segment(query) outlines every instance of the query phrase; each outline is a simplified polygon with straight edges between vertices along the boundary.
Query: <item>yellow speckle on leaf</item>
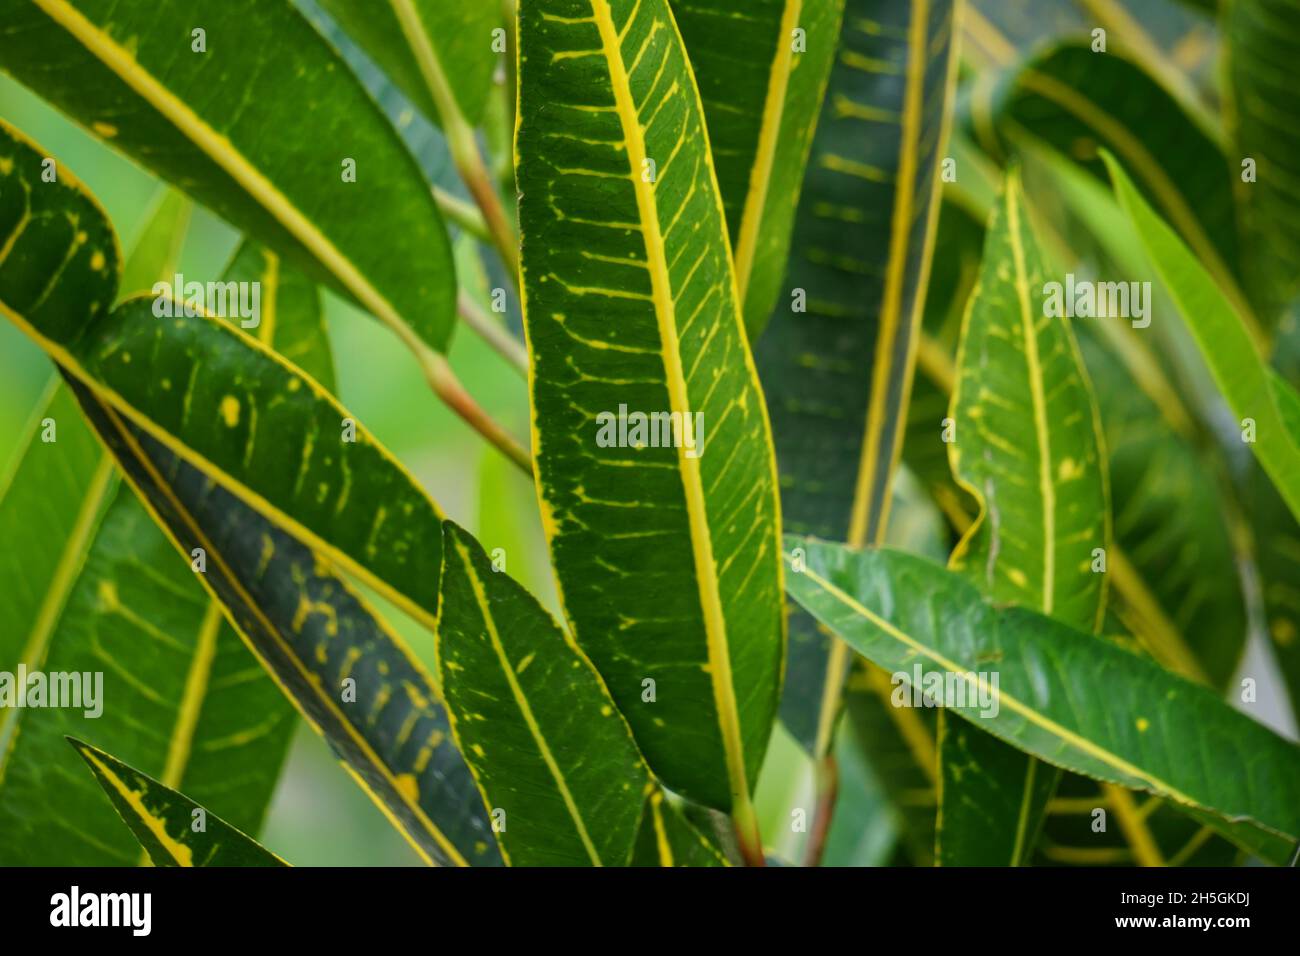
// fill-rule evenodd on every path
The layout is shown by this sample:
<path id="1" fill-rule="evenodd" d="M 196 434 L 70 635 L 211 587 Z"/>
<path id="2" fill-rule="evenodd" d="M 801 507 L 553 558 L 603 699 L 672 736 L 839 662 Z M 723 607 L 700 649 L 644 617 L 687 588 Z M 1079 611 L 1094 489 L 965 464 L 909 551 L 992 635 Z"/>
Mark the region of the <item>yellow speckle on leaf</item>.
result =
<path id="1" fill-rule="evenodd" d="M 118 593 L 115 582 L 106 579 L 100 581 L 98 588 L 98 596 L 101 604 L 105 610 L 110 611 L 114 610 L 119 607 L 119 600 Z"/>
<path id="2" fill-rule="evenodd" d="M 408 800 L 414 803 L 418 803 L 419 797 L 419 790 L 418 783 L 414 775 L 408 773 L 406 774 L 398 774 L 394 779 L 394 784 L 399 793 Z"/>
<path id="3" fill-rule="evenodd" d="M 0 158 L 0 175 L 8 176 L 12 173 L 14 166 L 12 158 Z"/>
<path id="4" fill-rule="evenodd" d="M 118 133 L 118 129 L 112 125 L 101 121 L 97 121 L 92 124 L 92 128 L 95 133 L 105 138 L 114 138 Z"/>
<path id="5" fill-rule="evenodd" d="M 97 250 L 92 254 L 90 265 L 93 271 L 101 271 L 105 268 L 106 260 L 102 251 Z"/>
<path id="6" fill-rule="evenodd" d="M 221 400 L 220 407 L 220 413 L 223 420 L 227 427 L 234 428 L 239 422 L 241 408 L 239 400 L 232 396 L 226 396 Z"/>
<path id="7" fill-rule="evenodd" d="M 1149 721 L 1145 718 L 1139 717 L 1136 722 L 1136 726 L 1139 732 L 1144 732 L 1150 727 Z"/>
<path id="8" fill-rule="evenodd" d="M 1072 458 L 1065 458 L 1061 462 L 1058 468 L 1058 480 L 1062 482 L 1075 480 L 1081 477 L 1084 472 L 1083 466 Z"/>
<path id="9" fill-rule="evenodd" d="M 1027 583 L 1027 579 L 1024 573 L 1018 569 L 1014 568 L 1009 568 L 1006 572 L 1008 577 L 1013 583 L 1019 587 L 1024 587 Z"/>
<path id="10" fill-rule="evenodd" d="M 1295 642 L 1297 634 L 1295 622 L 1285 618 L 1276 618 L 1271 625 L 1271 633 L 1277 644 L 1287 648 Z"/>

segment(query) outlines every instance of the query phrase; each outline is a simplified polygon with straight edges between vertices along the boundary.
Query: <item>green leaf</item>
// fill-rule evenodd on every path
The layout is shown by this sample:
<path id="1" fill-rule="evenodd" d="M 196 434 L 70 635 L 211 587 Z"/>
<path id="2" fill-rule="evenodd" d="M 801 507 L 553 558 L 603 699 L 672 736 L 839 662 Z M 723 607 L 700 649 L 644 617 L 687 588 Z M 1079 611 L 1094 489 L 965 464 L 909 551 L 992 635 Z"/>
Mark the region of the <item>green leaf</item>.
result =
<path id="1" fill-rule="evenodd" d="M 156 282 L 173 282 L 172 273 L 179 259 L 181 248 L 187 235 L 193 204 L 185 195 L 167 187 L 161 187 L 156 195 L 151 212 L 146 216 L 145 223 L 132 248 L 132 252 L 124 264 L 119 289 L 119 297 L 151 290 Z"/>
<path id="2" fill-rule="evenodd" d="M 784 295 L 756 351 L 770 405 L 781 478 L 783 518 L 787 529 L 858 543 L 879 541 L 886 527 L 892 475 L 899 453 L 914 364 L 915 333 L 920 323 L 939 210 L 938 183 L 955 86 L 954 4 L 948 0 L 928 0 L 907 4 L 873 0 L 847 0 L 838 50 L 801 195 Z M 847 664 L 847 656 L 798 613 L 792 615 L 789 662 L 781 709 L 782 720 L 801 744 L 818 755 L 827 754 Z"/>
<path id="3" fill-rule="evenodd" d="M 646 799 L 630 866 L 642 867 L 717 867 L 730 865 L 722 854 L 666 799 L 662 790 L 656 788 Z"/>
<path id="4" fill-rule="evenodd" d="M 102 213 L 66 170 L 57 184 L 40 183 L 43 152 L 11 132 L 0 128 L 0 234 L 12 237 L 7 261 L 0 263 L 0 310 L 65 369 L 111 407 L 282 528 L 376 588 L 427 625 L 436 611 L 440 511 L 398 462 L 358 424 L 351 442 L 352 417 L 316 382 L 231 324 L 202 315 L 159 319 L 176 304 L 151 297 L 129 300 L 103 322 L 116 280 L 116 241 Z M 66 280 L 47 290 L 51 275 L 62 275 Z"/>
<path id="5" fill-rule="evenodd" d="M 97 866 L 135 864 L 140 852 L 61 741 L 65 735 L 92 735 L 168 786 L 182 789 L 242 830 L 255 834 L 262 825 L 294 727 L 292 711 L 244 648 L 189 569 L 130 492 L 122 488 L 107 511 L 57 625 L 45 659 L 26 665 L 45 674 L 79 674 L 84 687 L 96 687 L 96 708 L 31 708 L 12 711 L 14 723 L 0 788 L 0 860 L 13 864 Z"/>
<path id="6" fill-rule="evenodd" d="M 950 674 L 967 698 L 950 700 L 949 711 L 1044 761 L 1088 776 L 1155 793 L 1187 807 L 1200 808 L 1271 838 L 1295 841 L 1300 832 L 1300 748 L 1222 702 L 1214 692 L 1188 682 L 1115 645 L 1024 608 L 998 608 L 985 601 L 971 584 L 921 558 L 885 550 L 860 552 L 816 540 L 791 537 L 786 546 L 803 548 L 806 570 L 788 575 L 789 593 L 864 656 L 887 671 L 912 675 L 920 668 L 922 685 Z M 998 674 L 996 715 L 975 698 L 991 689 L 990 667 Z"/>
<path id="7" fill-rule="evenodd" d="M 996 601 L 1032 607 L 1086 632 L 1099 628 L 1105 604 L 1105 574 L 1093 573 L 1094 550 L 1109 544 L 1109 502 L 1097 406 L 1068 321 L 1044 292 L 1049 276 L 1033 232 L 1018 175 L 1012 173 L 990 223 L 980 277 L 964 320 L 951 408 L 957 439 L 948 447 L 955 478 L 979 504 L 979 513 L 952 555 L 951 564 Z"/>
<path id="8" fill-rule="evenodd" d="M 776 478 L 763 400 L 746 344 L 698 95 L 666 0 L 540 0 L 520 6 L 521 104 L 517 154 L 526 320 L 532 363 L 534 442 L 543 516 L 564 605 L 576 639 L 600 670 L 650 765 L 671 789 L 697 801 L 745 815 L 774 717 L 783 655 Z M 657 415 L 654 434 L 621 440 L 614 434 L 622 408 L 630 415 Z M 670 414 L 686 425 L 674 435 L 660 429 Z"/>
<path id="9" fill-rule="evenodd" d="M 1295 0 L 1239 0 L 1226 6 L 1223 25 L 1225 35 L 1229 100 L 1228 114 L 1241 161 L 1254 160 L 1254 178 L 1246 183 L 1244 168 L 1233 169 L 1244 243 L 1249 253 L 1245 263 L 1267 320 L 1276 322 L 1285 307 L 1300 291 L 1300 172 L 1295 159 L 1300 153 L 1300 133 L 1293 119 L 1300 111 L 1300 93 L 1294 81 L 1295 65 L 1300 54 L 1300 3 Z"/>
<path id="10" fill-rule="evenodd" d="M 138 427 L 132 425 L 84 386 L 74 384 L 81 406 L 139 494 L 183 556 L 190 558 L 201 547 L 206 569 L 197 576 L 223 608 L 245 643 L 357 780 L 427 861 L 444 865 L 501 863 L 466 765 L 450 741 L 447 715 L 432 679 L 400 640 L 343 581 L 328 572 L 314 552 L 269 522 Z"/>
<path id="11" fill-rule="evenodd" d="M 0 0 L 0 66 L 118 149 L 202 202 L 242 231 L 293 260 L 316 279 L 351 297 L 419 352 L 446 348 L 454 322 L 455 284 L 449 237 L 427 183 L 399 136 L 336 51 L 287 0 L 196 0 L 183 4 L 106 5 L 96 0 Z M 355 182 L 344 181 L 346 160 L 355 161 Z M 200 29 L 205 52 L 196 51 Z"/>
<path id="12" fill-rule="evenodd" d="M 320 4 L 428 118 L 441 124 L 441 114 L 427 84 L 422 62 L 436 70 L 453 97 L 457 108 L 471 126 L 478 125 L 484 114 L 498 57 L 493 52 L 493 30 L 500 26 L 499 5 L 489 0 L 319 0 Z M 423 29 L 413 37 L 405 33 L 401 17 L 410 17 Z"/>
<path id="13" fill-rule="evenodd" d="M 1069 44 L 1042 53 L 999 87 L 997 100 L 987 106 L 992 115 L 976 114 L 976 128 L 995 127 L 1012 140 L 1029 137 L 1084 165 L 1099 181 L 1104 177 L 1100 150 L 1110 150 L 1140 185 L 1142 192 L 1177 229 L 1253 325 L 1257 324 L 1239 284 L 1241 267 L 1231 183 L 1235 173 L 1213 133 L 1202 128 L 1163 87 L 1140 66 L 1119 52 L 1095 53 L 1085 44 Z"/>
<path id="14" fill-rule="evenodd" d="M 261 309 L 257 324 L 247 327 L 248 334 L 287 360 L 331 393 L 337 392 L 333 357 L 319 290 L 306 275 L 269 250 L 246 239 L 236 250 L 222 277 L 223 282 L 260 283 Z M 243 325 L 243 321 L 227 317 L 228 323 Z"/>
<path id="15" fill-rule="evenodd" d="M 207 866 L 272 867 L 288 865 L 236 828 L 215 815 L 210 815 L 196 802 L 98 749 L 69 736 L 68 741 L 85 762 L 107 797 L 156 866 Z"/>
<path id="16" fill-rule="evenodd" d="M 989 224 L 981 272 L 963 324 L 951 410 L 956 440 L 948 447 L 954 478 L 978 503 L 979 511 L 951 556 L 950 563 L 993 600 L 1034 608 L 1085 632 L 1099 629 L 1105 609 L 1106 577 L 1092 566 L 1109 545 L 1109 503 L 1100 420 L 1084 367 L 1063 309 L 1053 309 L 1045 291 L 1048 274 L 1030 223 L 1018 172 L 1010 173 Z M 936 855 L 940 865 L 1019 865 L 1028 861 L 1059 773 L 971 726 L 952 726 L 939 715 L 940 787 Z"/>
<path id="17" fill-rule="evenodd" d="M 857 657 L 845 685 L 845 715 L 851 731 L 850 742 L 862 749 L 898 819 L 900 847 L 912 865 L 924 867 L 934 866 L 938 771 L 937 716 L 931 709 L 894 707 L 889 699 L 893 690 L 889 674 Z"/>
<path id="18" fill-rule="evenodd" d="M 1121 167 L 1106 154 L 1117 197 L 1136 231 L 1149 258 L 1178 307 L 1226 401 L 1246 435 L 1248 418 L 1254 441 L 1246 441 L 1294 515 L 1300 518 L 1300 434 L 1293 430 L 1293 396 L 1262 360 L 1243 317 L 1179 238 L 1146 203 Z"/>
<path id="19" fill-rule="evenodd" d="M 117 481 L 112 462 L 80 418 L 73 396 L 53 382 L 27 429 L 27 440 L 21 443 L 14 462 L 0 484 L 0 538 L 6 545 L 0 552 L 0 669 L 16 672 L 19 664 L 35 670 L 45 661 L 62 611 L 75 585 Z M 0 710 L 0 796 L 3 792 L 18 720 L 28 712 L 7 708 Z M 55 442 L 42 441 L 42 434 L 54 436 Z"/>
<path id="20" fill-rule="evenodd" d="M 533 597 L 505 574 L 497 572 L 478 542 L 452 522 L 444 522 L 441 606 L 436 641 L 439 683 L 445 695 L 456 740 L 491 811 L 504 856 L 513 865 L 626 865 L 631 857 L 644 800 L 654 786 L 628 728 L 592 664 Z"/>
<path id="21" fill-rule="evenodd" d="M 6 709 L 3 755 L 0 759 L 0 860 L 65 865 L 119 865 L 133 862 L 140 854 L 60 739 L 67 733 L 90 733 L 163 779 L 207 801 L 238 826 L 255 833 L 269 803 L 292 728 L 291 712 L 269 680 L 263 678 L 186 567 L 173 561 L 169 543 L 127 491 L 116 494 L 115 468 L 80 417 L 70 393 L 61 387 L 40 414 L 57 424 L 56 443 L 30 442 L 5 507 L 6 519 L 20 522 L 7 540 L 19 541 L 25 528 L 59 537 L 59 492 L 65 468 L 41 476 L 38 459 L 76 469 L 85 468 L 82 450 L 92 445 L 103 464 L 78 477 L 110 476 L 78 506 L 67 505 L 68 517 L 97 515 L 103 500 L 113 501 L 100 525 L 82 525 L 94 534 L 76 542 L 75 559 L 65 565 L 73 577 L 52 579 L 43 599 L 46 617 L 41 629 L 28 632 L 22 662 L 32 671 L 101 675 L 100 715 L 83 717 L 83 709 Z M 188 202 L 174 193 L 162 193 L 124 270 L 145 288 L 171 273 L 188 216 Z M 28 578 L 29 587 L 5 596 L 19 608 L 41 594 L 38 578 Z M 22 563 L 41 574 L 39 538 Z M 22 500 L 24 484 L 32 479 L 44 507 Z M 20 660 L 17 651 L 0 665 L 12 672 Z M 56 774 L 65 784 L 52 790 L 48 783 Z"/>
<path id="22" fill-rule="evenodd" d="M 801 183 L 837 43 L 844 0 L 752 0 L 740 7 L 730 0 L 671 0 L 672 13 L 679 27 L 698 85 L 735 260 L 737 285 L 749 338 L 756 341 L 779 295 Z"/>
<path id="23" fill-rule="evenodd" d="M 1223 688 L 1235 673 L 1248 630 L 1232 521 L 1237 507 L 1213 454 L 1213 436 L 1198 420 L 1216 421 L 1222 405 L 1195 351 L 1195 345 L 1158 282 L 1148 305 L 1149 329 L 1118 320 L 1076 323 L 1075 328 L 1102 413 L 1113 501 L 1115 547 L 1108 556 L 1112 609 L 1155 659 L 1187 677 Z M 1058 158 L 1043 165 L 1036 155 L 1030 169 L 1046 174 L 1036 195 L 1059 198 L 1073 253 L 1057 257 L 1056 272 L 1076 271 L 1095 278 L 1143 278 L 1151 275 L 1144 252 L 1110 190 L 1074 164 Z"/>

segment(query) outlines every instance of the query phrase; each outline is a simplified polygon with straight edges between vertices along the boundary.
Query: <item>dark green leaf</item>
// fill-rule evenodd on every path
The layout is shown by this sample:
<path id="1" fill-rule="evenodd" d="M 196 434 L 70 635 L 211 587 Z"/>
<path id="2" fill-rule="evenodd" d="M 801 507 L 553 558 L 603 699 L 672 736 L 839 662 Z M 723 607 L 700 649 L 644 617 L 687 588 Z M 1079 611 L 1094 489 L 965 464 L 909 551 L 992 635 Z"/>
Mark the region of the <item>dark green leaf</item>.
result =
<path id="1" fill-rule="evenodd" d="M 1144 200 L 1121 167 L 1107 153 L 1106 158 L 1117 195 L 1148 256 L 1175 301 L 1229 407 L 1240 423 L 1243 441 L 1247 443 L 1295 516 L 1300 519 L 1300 433 L 1295 428 L 1300 399 L 1262 360 L 1245 318 L 1183 243 Z"/>
<path id="2" fill-rule="evenodd" d="M 514 865 L 625 865 L 630 861 L 643 803 L 654 785 L 624 720 L 592 664 L 533 597 L 493 565 L 476 540 L 453 523 L 444 522 L 442 593 L 436 642 L 439 677 L 457 740 L 488 806 L 506 859 Z"/>
<path id="3" fill-rule="evenodd" d="M 1241 162 L 1253 161 L 1252 180 L 1247 182 L 1245 168 L 1234 169 L 1244 242 L 1248 251 L 1247 270 L 1268 323 L 1274 323 L 1300 290 L 1300 171 L 1296 157 L 1300 155 L 1300 132 L 1294 119 L 1300 111 L 1300 91 L 1294 77 L 1300 52 L 1300 3 L 1295 0 L 1237 0 L 1226 5 L 1224 21 L 1231 102 L 1229 113 Z"/>
<path id="4" fill-rule="evenodd" d="M 915 334 L 919 326 L 939 209 L 939 170 L 955 88 L 954 9 L 950 0 L 904 4 L 879 0 L 848 0 L 837 55 L 804 184 L 783 295 L 756 352 L 770 405 L 781 478 L 783 519 L 788 530 L 858 543 L 880 541 L 887 525 L 892 475 L 899 453 L 914 364 Z M 789 660 L 781 709 L 782 720 L 803 746 L 819 755 L 827 753 L 847 664 L 846 655 L 796 611 L 791 615 Z"/>
<path id="5" fill-rule="evenodd" d="M 1295 841 L 1300 833 L 1300 748 L 1222 702 L 1217 695 L 1113 644 L 1021 607 L 998 608 L 984 601 L 971 584 L 923 559 L 892 551 L 857 551 L 812 539 L 790 538 L 787 546 L 802 548 L 806 570 L 788 576 L 790 593 L 861 654 L 889 672 L 914 676 L 914 669 L 955 685 L 947 710 L 1047 762 L 1095 778 L 1154 793 L 1190 808 L 1200 808 L 1271 839 Z M 991 689 L 992 673 L 999 675 L 995 709 L 974 699 Z M 967 699 L 955 697 L 958 685 Z"/>
<path id="6" fill-rule="evenodd" d="M 118 149 L 204 203 L 246 233 L 296 261 L 316 279 L 330 283 L 398 333 L 415 349 L 445 349 L 454 323 L 455 285 L 449 238 L 429 188 L 399 136 L 336 51 L 287 0 L 192 0 L 182 3 L 120 5 L 94 0 L 0 0 L 0 66 Z M 355 182 L 345 181 L 346 162 L 355 162 Z"/>
<path id="7" fill-rule="evenodd" d="M 767 744 L 776 707 L 783 653 L 776 478 L 763 400 L 746 344 L 699 97 L 666 0 L 539 0 L 520 6 L 521 108 L 517 155 L 526 319 L 531 353 L 535 454 L 544 521 L 563 601 L 575 638 L 600 670 L 651 766 L 671 789 L 699 802 L 748 815 L 749 795 Z M 654 414 L 654 434 L 615 435 L 622 410 L 630 427 Z M 685 426 L 674 434 L 663 428 L 672 414 Z"/>
<path id="8" fill-rule="evenodd" d="M 429 67 L 437 71 L 465 120 L 473 127 L 482 119 L 499 56 L 493 53 L 493 29 L 500 26 L 500 11 L 495 0 L 318 0 L 321 6 L 383 68 L 391 79 L 433 122 L 442 120 L 423 71 Z M 409 17 L 423 28 L 414 37 L 406 34 L 401 17 Z"/>
<path id="9" fill-rule="evenodd" d="M 222 606 L 251 651 L 317 731 L 324 736 L 347 769 L 427 860 L 444 865 L 501 863 L 468 770 L 451 741 L 447 716 L 433 681 L 401 641 L 344 582 L 327 571 L 313 551 L 266 520 L 101 401 L 84 386 L 72 384 L 85 412 L 150 510 L 185 557 L 202 548 L 206 569 L 198 577 Z"/>
<path id="10" fill-rule="evenodd" d="M 208 814 L 199 804 L 100 750 L 70 736 L 68 741 L 85 762 L 122 819 L 128 826 L 155 866 L 223 866 L 236 867 L 285 866 L 285 862 L 217 816 Z"/>
<path id="11" fill-rule="evenodd" d="M 741 7 L 731 0 L 670 0 L 700 91 L 712 154 L 735 256 L 737 284 L 749 339 L 757 339 L 778 297 L 801 183 L 837 42 L 845 0 L 750 0 Z"/>
<path id="12" fill-rule="evenodd" d="M 660 790 L 656 789 L 646 799 L 637 837 L 631 865 L 645 867 L 712 867 L 729 865 L 726 860 L 692 824 L 684 818 Z"/>

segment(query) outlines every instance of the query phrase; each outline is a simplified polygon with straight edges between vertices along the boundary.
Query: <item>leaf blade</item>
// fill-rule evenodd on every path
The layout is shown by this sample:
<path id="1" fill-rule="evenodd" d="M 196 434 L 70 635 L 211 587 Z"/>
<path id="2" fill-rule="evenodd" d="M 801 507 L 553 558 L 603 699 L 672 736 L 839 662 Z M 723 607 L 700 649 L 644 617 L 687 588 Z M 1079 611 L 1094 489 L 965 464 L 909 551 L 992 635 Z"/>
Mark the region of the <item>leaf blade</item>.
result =
<path id="1" fill-rule="evenodd" d="M 672 12 L 681 32 L 698 83 L 736 263 L 737 285 L 751 342 L 756 340 L 776 301 L 800 187 L 836 44 L 844 0 L 759 0 L 739 10 L 725 0 L 672 0 Z"/>
<path id="2" fill-rule="evenodd" d="M 503 814 L 499 831 L 504 855 L 514 865 L 625 865 L 631 857 L 643 803 L 653 785 L 629 731 L 594 668 L 536 600 L 511 579 L 496 572 L 480 544 L 451 521 L 444 522 L 444 573 L 436 643 L 439 680 L 446 696 L 454 732 L 487 804 Z"/>
<path id="3" fill-rule="evenodd" d="M 573 635 L 601 670 L 651 766 L 675 789 L 717 807 L 745 806 L 770 730 L 782 654 L 774 467 L 761 396 L 746 345 L 727 252 L 724 217 L 703 134 L 702 108 L 666 0 L 547 0 L 520 9 L 521 113 L 517 151 L 526 321 L 532 361 L 533 427 L 544 522 Z M 590 411 L 620 407 L 707 423 L 708 439 L 733 455 L 692 455 L 694 433 L 633 452 L 600 442 Z M 634 588 L 616 610 L 603 595 L 631 572 L 654 575 L 656 595 Z M 656 709 L 641 700 L 646 678 L 671 691 L 672 706 L 661 727 Z M 586 527 L 608 530 L 598 561 L 593 559 Z M 567 232 L 569 248 L 555 253 L 545 238 Z M 685 749 L 673 728 L 691 726 L 694 742 Z M 653 554 L 643 547 L 646 535 L 661 539 Z"/>
<path id="4" fill-rule="evenodd" d="M 861 543 L 879 540 L 887 523 L 890 481 L 901 442 L 901 418 L 908 402 L 913 364 L 913 337 L 920 320 L 938 213 L 938 164 L 955 94 L 954 4 L 945 0 L 899 5 L 870 0 L 847 0 L 837 56 L 813 146 L 796 220 L 786 287 L 808 293 L 806 315 L 779 306 L 755 350 L 769 398 L 782 484 L 782 509 L 788 530 Z M 782 720 L 805 748 L 819 755 L 829 752 L 831 729 L 848 666 L 842 652 L 799 613 L 792 614 L 789 663 L 781 707 Z M 859 374 L 862 368 L 873 368 L 870 379 Z"/>
<path id="5" fill-rule="evenodd" d="M 1292 434 L 1283 411 L 1279 409 L 1275 389 L 1276 379 L 1261 358 L 1246 321 L 1169 226 L 1164 223 L 1140 195 L 1122 168 L 1106 155 L 1116 193 L 1151 262 L 1158 271 L 1196 341 L 1218 387 L 1239 421 L 1249 419 L 1256 423 L 1257 439 L 1248 444 L 1294 515 L 1300 519 L 1300 438 Z"/>
<path id="6" fill-rule="evenodd" d="M 1092 777 L 1159 794 L 1186 806 L 1210 810 L 1222 820 L 1246 822 L 1264 833 L 1294 841 L 1300 828 L 1300 805 L 1291 794 L 1300 788 L 1300 749 L 1222 703 L 1212 691 L 1187 682 L 1118 647 L 1023 608 L 998 609 L 986 603 L 969 583 L 923 559 L 885 550 L 857 552 L 813 539 L 789 538 L 790 545 L 804 548 L 811 572 L 790 575 L 790 592 L 865 656 L 890 672 L 919 666 L 927 673 L 974 674 L 989 653 L 1000 652 L 999 713 L 980 724 L 1014 745 L 1052 763 Z M 1220 758 L 1218 774 L 1196 765 L 1190 756 L 1203 744 Z M 959 704 L 945 708 L 969 720 L 976 721 L 981 707 Z M 1167 743 L 1146 732 L 1160 719 Z M 1084 707 L 1078 696 L 1090 688 L 1094 694 Z M 932 617 L 930 601 L 941 596 L 933 606 L 943 617 L 941 622 Z"/>
<path id="7" fill-rule="evenodd" d="M 117 812 L 156 866 L 287 866 L 285 862 L 216 815 L 206 816 L 203 830 L 195 831 L 193 824 L 193 813 L 202 809 L 198 804 L 172 789 L 130 767 L 108 754 L 70 736 L 67 740 L 86 764 Z M 170 832 L 174 828 L 180 835 Z"/>
<path id="8" fill-rule="evenodd" d="M 87 0 L 5 0 L 5 18 L 13 27 L 0 38 L 0 60 L 9 72 L 145 166 L 182 187 L 240 228 L 290 257 L 311 274 L 349 296 L 417 349 L 445 350 L 454 324 L 455 295 L 450 240 L 436 205 L 416 165 L 394 131 L 339 56 L 287 0 L 215 2 L 108 10 Z M 321 86 L 317 106 L 349 124 L 349 156 L 323 156 L 311 146 L 323 117 L 319 110 L 300 110 L 278 93 L 287 77 L 298 78 L 300 71 Z M 191 30 L 203 29 L 214 54 L 241 61 L 215 98 L 203 62 L 209 54 L 191 51 Z M 277 60 L 272 68 L 258 55 L 266 36 L 277 37 Z M 357 162 L 356 182 L 344 182 L 341 163 L 347 157 Z M 242 102 L 244 122 L 230 123 L 227 113 Z M 277 129 L 275 138 L 261 135 L 266 127 Z"/>

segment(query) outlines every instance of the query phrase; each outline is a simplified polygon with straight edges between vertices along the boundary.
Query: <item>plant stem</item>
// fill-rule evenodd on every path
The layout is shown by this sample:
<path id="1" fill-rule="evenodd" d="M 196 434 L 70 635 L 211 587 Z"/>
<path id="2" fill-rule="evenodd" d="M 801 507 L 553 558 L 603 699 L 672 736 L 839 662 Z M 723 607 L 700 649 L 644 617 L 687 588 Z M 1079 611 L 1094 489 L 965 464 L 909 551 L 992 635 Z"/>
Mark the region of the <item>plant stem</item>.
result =
<path id="1" fill-rule="evenodd" d="M 738 847 L 746 866 L 755 867 L 764 867 L 766 863 L 757 816 L 748 794 L 744 794 L 734 807 L 731 817 Z"/>
<path id="2" fill-rule="evenodd" d="M 475 206 L 458 198 L 435 186 L 433 190 L 435 199 L 443 216 L 469 234 L 482 241 L 491 243 L 492 239 L 483 216 Z"/>
<path id="3" fill-rule="evenodd" d="M 532 461 L 528 451 L 483 410 L 466 390 L 455 374 L 445 356 L 426 347 L 420 354 L 421 363 L 427 380 L 439 398 L 477 432 L 504 454 L 532 479 L 533 474 Z"/>
<path id="4" fill-rule="evenodd" d="M 474 131 L 465 118 L 451 91 L 445 72 L 411 0 L 390 0 L 411 50 L 417 61 L 436 108 L 454 162 L 466 186 L 482 213 L 489 234 L 513 281 L 517 284 L 519 267 L 517 245 L 512 227 L 509 223 L 478 144 Z"/>
<path id="5" fill-rule="evenodd" d="M 839 783 L 838 766 L 834 756 L 827 753 L 814 764 L 814 774 L 817 802 L 804 860 L 805 867 L 815 867 L 820 866 L 831 824 L 835 805 L 837 800 Z"/>
<path id="6" fill-rule="evenodd" d="M 523 345 L 515 338 L 499 323 L 495 321 L 474 303 L 462 289 L 458 301 L 458 312 L 463 321 L 517 372 L 527 379 L 529 365 L 527 353 Z"/>

